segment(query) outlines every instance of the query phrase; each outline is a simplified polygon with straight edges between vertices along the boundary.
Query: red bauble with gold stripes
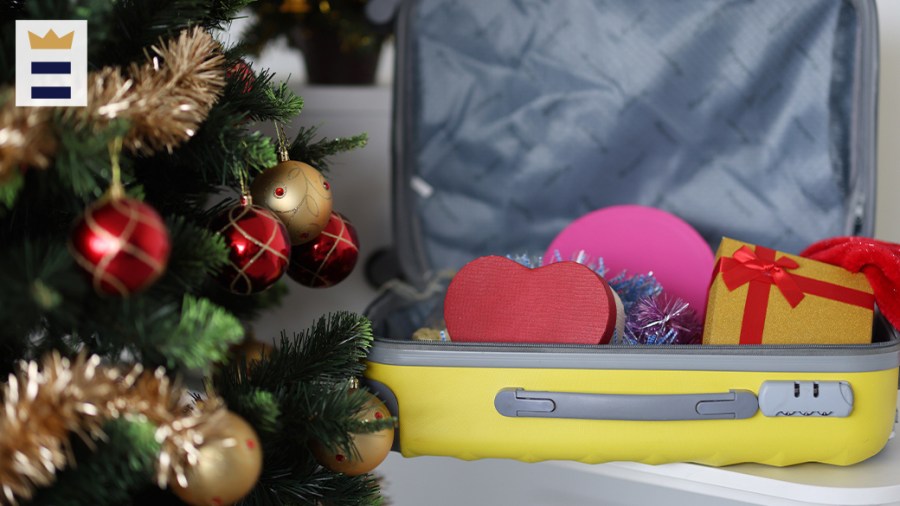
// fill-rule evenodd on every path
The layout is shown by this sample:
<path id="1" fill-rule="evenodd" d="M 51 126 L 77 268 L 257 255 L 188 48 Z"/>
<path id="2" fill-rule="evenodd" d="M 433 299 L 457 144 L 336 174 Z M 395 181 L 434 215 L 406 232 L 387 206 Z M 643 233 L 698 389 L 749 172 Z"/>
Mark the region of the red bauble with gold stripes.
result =
<path id="1" fill-rule="evenodd" d="M 107 196 L 89 206 L 75 224 L 70 237 L 70 249 L 76 261 L 90 276 L 94 289 L 100 293 L 126 296 L 139 291 L 150 285 L 162 275 L 166 268 L 171 248 L 169 233 L 158 213 L 149 205 L 132 198 Z"/>
<path id="2" fill-rule="evenodd" d="M 288 270 L 288 275 L 300 284 L 315 288 L 332 286 L 344 280 L 353 270 L 359 255 L 359 244 L 356 232 L 350 221 L 337 212 L 332 212 L 329 220 L 322 232 L 315 238 L 309 242 L 292 247 L 291 260 Z"/>
<path id="3" fill-rule="evenodd" d="M 224 211 L 213 220 L 212 228 L 223 236 L 229 251 L 228 263 L 220 273 L 219 278 L 228 289 L 237 294 L 248 295 L 262 291 L 271 286 L 285 273 L 290 257 L 290 241 L 288 233 L 282 222 L 266 209 L 248 203 L 238 205 Z"/>

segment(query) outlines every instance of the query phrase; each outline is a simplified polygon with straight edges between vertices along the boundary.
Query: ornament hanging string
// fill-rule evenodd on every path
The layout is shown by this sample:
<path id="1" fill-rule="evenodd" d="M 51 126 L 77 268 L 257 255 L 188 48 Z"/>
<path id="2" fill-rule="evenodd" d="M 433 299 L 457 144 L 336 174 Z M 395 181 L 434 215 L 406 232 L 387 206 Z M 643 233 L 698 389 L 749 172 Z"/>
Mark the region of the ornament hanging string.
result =
<path id="1" fill-rule="evenodd" d="M 284 129 L 283 124 L 277 121 L 274 121 L 278 146 L 278 158 L 279 162 L 284 162 L 289 160 L 289 157 L 287 145 L 287 138 Z"/>
<path id="2" fill-rule="evenodd" d="M 241 206 L 248 206 L 252 205 L 252 197 L 250 193 L 249 189 L 247 185 L 247 175 L 245 169 L 242 168 L 238 170 L 238 176 L 240 188 L 240 202 Z"/>
<path id="3" fill-rule="evenodd" d="M 123 137 L 117 137 L 108 144 L 111 167 L 111 184 L 109 190 L 109 195 L 114 199 L 122 198 L 125 194 L 121 179 L 120 154 L 122 149 L 123 141 Z"/>

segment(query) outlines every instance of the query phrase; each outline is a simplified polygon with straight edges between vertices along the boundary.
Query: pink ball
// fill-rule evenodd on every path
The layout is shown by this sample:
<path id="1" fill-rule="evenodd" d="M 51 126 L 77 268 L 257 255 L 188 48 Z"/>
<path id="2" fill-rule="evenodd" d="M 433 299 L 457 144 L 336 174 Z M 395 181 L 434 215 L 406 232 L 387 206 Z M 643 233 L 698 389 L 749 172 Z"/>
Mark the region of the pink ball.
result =
<path id="1" fill-rule="evenodd" d="M 633 275 L 652 272 L 668 295 L 681 298 L 690 304 L 701 320 L 705 313 L 707 293 L 714 262 L 714 254 L 709 246 L 696 230 L 683 220 L 667 212 L 649 207 L 634 205 L 623 205 L 600 209 L 577 219 L 564 229 L 552 242 L 545 253 L 545 258 L 552 258 L 558 250 L 563 260 L 567 260 L 582 250 L 592 258 L 602 258 L 610 276 L 616 276 L 624 270 Z"/>

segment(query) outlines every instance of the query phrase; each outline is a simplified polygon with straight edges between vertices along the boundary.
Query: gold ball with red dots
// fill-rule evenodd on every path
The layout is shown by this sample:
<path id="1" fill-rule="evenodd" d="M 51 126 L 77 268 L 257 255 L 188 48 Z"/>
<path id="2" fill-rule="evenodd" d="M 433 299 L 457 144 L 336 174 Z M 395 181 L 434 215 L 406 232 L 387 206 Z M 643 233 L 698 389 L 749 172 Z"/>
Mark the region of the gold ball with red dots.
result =
<path id="1" fill-rule="evenodd" d="M 373 470 L 386 458 L 393 444 L 394 429 L 391 427 L 372 433 L 352 434 L 352 441 L 359 455 L 348 454 L 330 449 L 318 442 L 314 442 L 311 447 L 314 456 L 321 465 L 332 471 L 342 473 L 349 476 L 355 476 L 367 473 Z M 360 416 L 360 420 L 365 422 L 385 419 L 392 416 L 386 406 L 374 395 L 370 394 L 370 398 Z"/>
<path id="2" fill-rule="evenodd" d="M 275 214 L 284 224 L 288 231 L 292 245 L 303 244 L 317 237 L 328 223 L 332 209 L 332 194 L 330 185 L 319 171 L 306 163 L 288 160 L 266 170 L 255 178 L 250 189 L 253 202 L 266 208 Z"/>
<path id="3" fill-rule="evenodd" d="M 230 346 L 228 352 L 231 360 L 236 362 L 243 361 L 248 371 L 253 364 L 260 362 L 271 355 L 274 349 L 271 344 L 258 341 L 251 337 L 240 343 Z"/>
<path id="4" fill-rule="evenodd" d="M 262 469 L 262 452 L 260 442 L 253 428 L 239 416 L 228 411 L 222 420 L 210 429 L 210 433 L 205 435 L 206 442 L 200 447 L 197 465 L 188 467 L 186 471 L 187 487 L 181 487 L 176 481 L 171 484 L 172 491 L 184 502 L 194 506 L 225 506 L 233 504 L 248 494 L 256 484 Z"/>

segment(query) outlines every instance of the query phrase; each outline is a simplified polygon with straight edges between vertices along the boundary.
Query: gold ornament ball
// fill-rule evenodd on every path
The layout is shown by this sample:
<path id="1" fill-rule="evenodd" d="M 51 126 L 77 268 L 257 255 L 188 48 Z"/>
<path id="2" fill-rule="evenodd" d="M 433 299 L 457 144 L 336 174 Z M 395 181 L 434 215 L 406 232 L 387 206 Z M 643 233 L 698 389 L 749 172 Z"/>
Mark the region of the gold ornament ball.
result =
<path id="1" fill-rule="evenodd" d="M 227 371 L 230 363 L 239 365 L 242 360 L 245 366 L 243 373 L 249 377 L 250 369 L 257 363 L 263 360 L 264 357 L 270 357 L 274 350 L 273 345 L 263 342 L 257 341 L 252 337 L 248 337 L 242 342 L 230 346 L 228 350 L 228 356 L 227 360 L 216 364 L 216 373 L 221 374 Z M 244 381 L 241 377 L 240 381 Z"/>
<path id="2" fill-rule="evenodd" d="M 260 361 L 265 357 L 270 356 L 273 350 L 273 345 L 261 342 L 251 338 L 240 343 L 233 345 L 229 348 L 229 355 L 233 361 L 239 361 L 243 359 L 248 367 L 255 363 Z"/>
<path id="3" fill-rule="evenodd" d="M 188 468 L 186 472 L 187 486 L 183 488 L 176 482 L 172 482 L 171 489 L 182 501 L 195 506 L 223 506 L 233 504 L 251 491 L 255 485 L 262 470 L 262 454 L 260 442 L 253 428 L 239 416 L 229 412 L 215 428 L 215 434 L 207 434 L 207 443 L 200 448 L 197 464 Z"/>
<path id="4" fill-rule="evenodd" d="M 319 171 L 306 163 L 288 160 L 266 170 L 256 177 L 251 185 L 251 195 L 255 204 L 263 206 L 274 213 L 284 224 L 289 232 L 291 243 L 295 245 L 305 243 L 317 237 L 328 223 L 332 209 L 332 194 L 330 185 Z"/>
<path id="5" fill-rule="evenodd" d="M 355 476 L 367 473 L 373 470 L 386 458 L 393 444 L 394 431 L 392 427 L 372 433 L 352 434 L 352 440 L 359 455 L 346 455 L 339 450 L 335 451 L 326 447 L 317 441 L 311 444 L 313 455 L 320 464 L 332 471 L 342 473 L 349 476 Z M 360 418 L 364 421 L 380 420 L 392 416 L 386 406 L 372 394 Z"/>

